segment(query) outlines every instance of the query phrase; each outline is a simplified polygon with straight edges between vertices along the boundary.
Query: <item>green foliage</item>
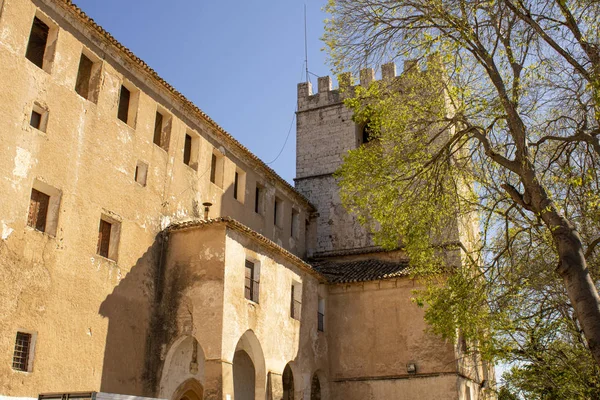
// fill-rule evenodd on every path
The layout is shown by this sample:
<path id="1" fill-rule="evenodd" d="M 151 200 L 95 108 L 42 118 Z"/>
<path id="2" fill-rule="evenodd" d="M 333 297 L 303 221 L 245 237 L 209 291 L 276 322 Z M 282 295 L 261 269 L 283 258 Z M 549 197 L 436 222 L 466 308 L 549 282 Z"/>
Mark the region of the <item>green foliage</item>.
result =
<path id="1" fill-rule="evenodd" d="M 502 396 L 508 399 L 514 394 L 527 398 L 598 398 L 599 371 L 582 330 L 582 315 L 577 315 L 571 303 L 574 298 L 555 271 L 561 257 L 557 232 L 567 226 L 575 228 L 583 243 L 584 265 L 598 283 L 600 230 L 600 110 L 600 45 L 599 32 L 600 6 L 599 2 L 509 1 L 442 2 L 438 0 L 393 1 L 379 0 L 330 0 L 326 8 L 329 13 L 325 37 L 333 67 L 338 70 L 400 57 L 419 59 L 420 67 L 407 71 L 399 78 L 352 89 L 345 103 L 353 111 L 356 124 L 366 124 L 376 139 L 349 152 L 337 175 L 344 205 L 372 230 L 377 243 L 388 249 L 401 248 L 407 253 L 413 277 L 424 283 L 424 289 L 415 293 L 415 303 L 424 307 L 432 332 L 456 340 L 459 332 L 487 360 L 514 363 Z"/>

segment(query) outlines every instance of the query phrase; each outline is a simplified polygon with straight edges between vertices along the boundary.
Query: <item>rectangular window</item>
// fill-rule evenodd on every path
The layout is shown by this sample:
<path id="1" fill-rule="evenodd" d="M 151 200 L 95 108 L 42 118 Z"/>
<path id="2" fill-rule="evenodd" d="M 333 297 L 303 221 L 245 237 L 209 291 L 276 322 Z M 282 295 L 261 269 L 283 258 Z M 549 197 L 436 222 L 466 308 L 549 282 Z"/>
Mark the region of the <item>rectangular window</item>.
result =
<path id="1" fill-rule="evenodd" d="M 75 88 L 76 92 L 82 97 L 95 103 L 97 102 L 98 88 L 100 81 L 100 77 L 101 63 L 96 61 L 96 62 L 92 60 L 92 56 L 88 56 L 82 52 L 79 65 Z"/>
<path id="2" fill-rule="evenodd" d="M 110 246 L 110 236 L 112 228 L 112 224 L 104 220 L 100 220 L 98 240 L 97 253 L 102 256 L 108 258 Z"/>
<path id="3" fill-rule="evenodd" d="M 299 213 L 296 209 L 292 209 L 291 226 L 291 236 L 294 238 L 298 238 L 299 228 Z"/>
<path id="4" fill-rule="evenodd" d="M 297 282 L 293 282 L 291 288 L 291 296 L 290 315 L 292 319 L 300 320 L 301 315 L 302 301 L 302 288 L 301 284 Z"/>
<path id="5" fill-rule="evenodd" d="M 325 306 L 324 299 L 323 299 L 319 297 L 318 300 L 318 331 L 323 332 L 324 332 L 324 310 Z"/>
<path id="6" fill-rule="evenodd" d="M 130 90 L 123 85 L 121 85 L 118 108 L 118 119 L 124 122 L 124 123 L 128 123 L 129 119 L 129 111 L 131 98 L 131 94 Z"/>
<path id="7" fill-rule="evenodd" d="M 142 186 L 146 186 L 148 168 L 148 164 L 145 163 L 141 161 L 138 161 L 136 166 L 134 178 L 136 182 Z"/>
<path id="8" fill-rule="evenodd" d="M 160 147 L 162 147 L 162 138 L 163 120 L 163 116 L 160 112 L 156 111 L 155 121 L 154 132 L 153 143 Z"/>
<path id="9" fill-rule="evenodd" d="M 28 219 L 28 225 L 32 227 L 41 232 L 45 232 L 46 228 L 46 222 L 49 204 L 50 200 L 50 196 L 37 190 L 32 188 L 30 200 L 29 212 Z"/>
<path id="10" fill-rule="evenodd" d="M 30 355 L 32 347 L 32 334 L 23 332 L 17 332 L 13 356 L 13 360 L 12 369 L 19 371 L 28 372 L 30 363 Z"/>
<path id="11" fill-rule="evenodd" d="M 184 164 L 190 166 L 192 147 L 192 137 L 187 134 L 185 135 L 184 150 L 183 160 Z"/>
<path id="12" fill-rule="evenodd" d="M 259 269 L 257 264 L 251 261 L 247 260 L 245 262 L 245 298 L 252 301 L 259 303 Z"/>
<path id="13" fill-rule="evenodd" d="M 255 193 L 255 213 L 262 215 L 264 214 L 264 187 L 257 183 Z"/>
<path id="14" fill-rule="evenodd" d="M 216 181 L 217 160 L 217 156 L 213 153 L 211 158 L 211 162 L 210 181 L 213 183 L 217 182 Z"/>
<path id="15" fill-rule="evenodd" d="M 120 232 L 120 222 L 103 215 L 100 220 L 97 245 L 97 254 L 103 257 L 116 261 L 117 259 L 117 254 Z"/>
<path id="16" fill-rule="evenodd" d="M 89 58 L 82 53 L 80 59 L 75 89 L 78 94 L 84 98 L 88 99 L 90 87 L 90 79 L 91 81 L 93 62 Z"/>
<path id="17" fill-rule="evenodd" d="M 30 120 L 30 125 L 35 128 L 39 130 L 41 126 L 42 116 L 40 113 L 34 110 L 32 110 Z"/>
<path id="18" fill-rule="evenodd" d="M 30 60 L 34 64 L 43 70 L 44 64 L 44 58 L 48 41 L 49 32 L 50 30 L 49 26 L 37 17 L 34 17 L 26 53 L 26 58 Z"/>
<path id="19" fill-rule="evenodd" d="M 171 118 L 166 112 L 162 112 L 157 110 L 156 112 L 155 119 L 153 139 L 153 143 L 161 148 L 167 152 L 168 152 L 169 148 L 170 128 L 171 122 Z"/>
<path id="20" fill-rule="evenodd" d="M 235 170 L 234 180 L 233 195 L 234 199 L 238 199 L 238 193 L 239 177 L 239 173 L 236 171 Z"/>
<path id="21" fill-rule="evenodd" d="M 274 205 L 274 225 L 275 225 L 281 228 L 282 227 L 283 213 L 283 201 L 275 196 Z"/>

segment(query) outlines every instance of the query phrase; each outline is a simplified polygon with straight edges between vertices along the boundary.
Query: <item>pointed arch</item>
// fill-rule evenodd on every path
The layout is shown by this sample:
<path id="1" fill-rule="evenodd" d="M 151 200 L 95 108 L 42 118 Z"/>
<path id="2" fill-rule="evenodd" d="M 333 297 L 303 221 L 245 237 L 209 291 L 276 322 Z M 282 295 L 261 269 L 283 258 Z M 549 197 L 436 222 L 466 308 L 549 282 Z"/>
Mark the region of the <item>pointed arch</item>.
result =
<path id="1" fill-rule="evenodd" d="M 236 346 L 233 357 L 234 399 L 253 399 L 257 398 L 264 399 L 266 394 L 266 370 L 264 354 L 259 341 L 255 334 L 252 330 L 247 330 L 240 338 Z M 252 391 L 248 386 L 253 385 L 253 394 Z"/>
<path id="2" fill-rule="evenodd" d="M 194 378 L 190 378 L 181 384 L 177 389 L 171 399 L 174 400 L 203 400 L 203 395 L 204 389 L 202 385 Z"/>
<path id="3" fill-rule="evenodd" d="M 174 340 L 167 351 L 162 368 L 159 390 L 159 397 L 167 399 L 175 399 L 174 395 L 182 386 L 186 382 L 196 381 L 202 388 L 204 383 L 205 357 L 202 347 L 194 337 L 189 335 L 183 335 Z M 190 398 L 187 400 L 194 400 Z"/>
<path id="4" fill-rule="evenodd" d="M 283 400 L 294 400 L 295 396 L 295 385 L 293 373 L 292 369 L 289 363 L 285 367 L 282 374 Z"/>

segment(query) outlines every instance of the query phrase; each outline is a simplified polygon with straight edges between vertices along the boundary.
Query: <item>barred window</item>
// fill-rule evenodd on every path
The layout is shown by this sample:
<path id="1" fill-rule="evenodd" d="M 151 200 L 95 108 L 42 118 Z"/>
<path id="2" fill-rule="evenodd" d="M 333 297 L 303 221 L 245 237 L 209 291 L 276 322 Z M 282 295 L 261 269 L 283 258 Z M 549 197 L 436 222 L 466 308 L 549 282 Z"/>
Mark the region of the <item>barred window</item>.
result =
<path id="1" fill-rule="evenodd" d="M 30 354 L 32 339 L 31 333 L 17 332 L 14 351 L 13 360 L 13 370 L 28 372 Z"/>

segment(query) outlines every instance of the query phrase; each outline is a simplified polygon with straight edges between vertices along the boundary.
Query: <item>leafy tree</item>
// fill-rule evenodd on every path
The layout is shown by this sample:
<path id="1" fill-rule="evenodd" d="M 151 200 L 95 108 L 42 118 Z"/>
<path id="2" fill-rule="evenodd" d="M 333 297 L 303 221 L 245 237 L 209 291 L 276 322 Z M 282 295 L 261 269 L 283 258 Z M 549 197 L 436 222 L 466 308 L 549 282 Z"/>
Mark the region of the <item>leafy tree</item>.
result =
<path id="1" fill-rule="evenodd" d="M 596 283 L 600 229 L 600 182 L 597 174 L 600 161 L 600 44 L 599 37 L 600 3 L 595 1 L 537 0 L 329 0 L 325 39 L 334 68 L 340 71 L 399 58 L 414 59 L 427 64 L 425 73 L 412 63 L 401 78 L 356 88 L 345 103 L 354 110 L 356 122 L 368 124 L 373 141 L 350 152 L 338 174 L 343 203 L 374 231 L 377 242 L 387 247 L 397 247 L 400 241 L 408 254 L 413 272 L 430 282 L 417 301 L 429 304 L 425 315 L 434 331 L 446 337 L 455 337 L 457 326 L 470 341 L 476 341 L 486 358 L 514 359 L 522 353 L 523 368 L 512 371 L 516 382 L 524 368 L 563 364 L 568 369 L 585 353 L 596 362 L 589 378 L 580 378 L 584 386 L 597 379 L 600 360 L 600 300 Z M 438 277 L 448 263 L 457 266 L 441 285 Z"/>

